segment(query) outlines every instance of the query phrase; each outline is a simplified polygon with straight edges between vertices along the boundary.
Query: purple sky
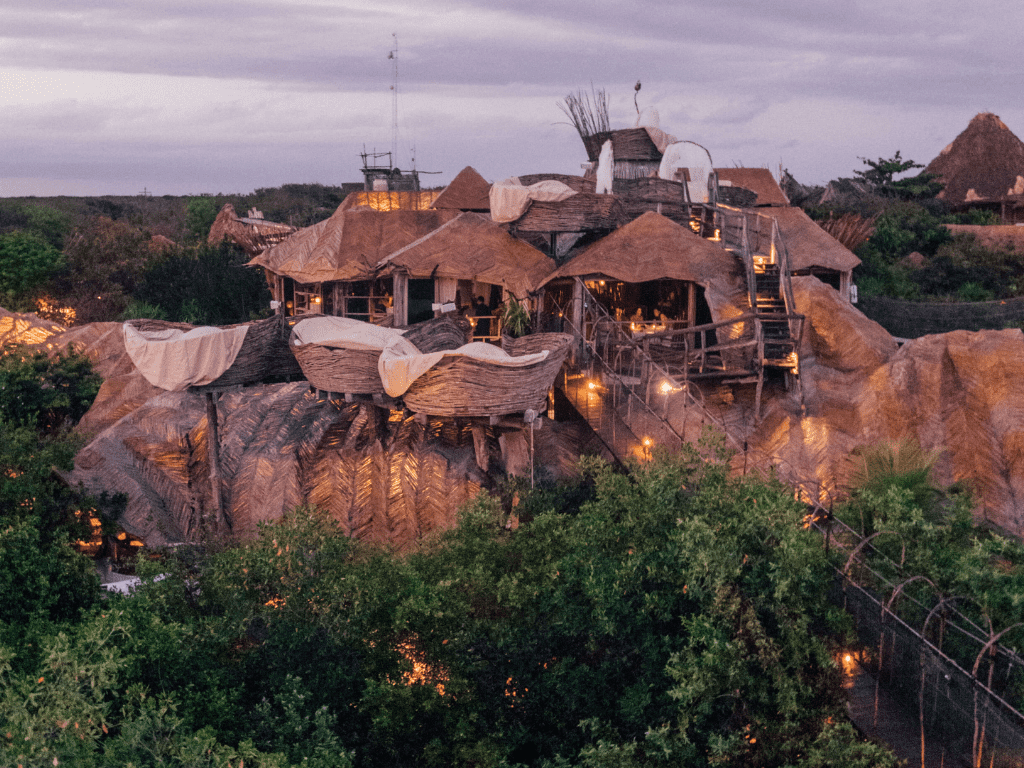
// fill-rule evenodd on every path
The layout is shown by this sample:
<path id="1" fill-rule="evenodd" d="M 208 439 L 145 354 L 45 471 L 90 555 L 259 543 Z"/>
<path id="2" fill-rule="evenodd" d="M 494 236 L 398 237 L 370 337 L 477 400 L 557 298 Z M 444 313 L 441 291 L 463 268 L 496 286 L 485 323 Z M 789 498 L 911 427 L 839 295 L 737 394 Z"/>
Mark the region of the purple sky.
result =
<path id="1" fill-rule="evenodd" d="M 409 167 L 413 145 L 419 170 L 443 172 L 424 181 L 442 185 L 468 164 L 489 180 L 542 171 L 578 173 L 585 156 L 581 142 L 556 104 L 568 93 L 595 85 L 609 94 L 612 128 L 634 125 L 633 84 L 641 79 L 640 105 L 658 108 L 663 130 L 707 146 L 717 166 L 787 167 L 802 183 L 822 183 L 862 167 L 859 157 L 903 156 L 926 164 L 981 111 L 995 111 L 1016 134 L 1024 136 L 1024 110 L 1019 97 L 1024 61 L 1017 51 L 1024 6 L 981 0 L 968 6 L 943 0 L 843 0 L 641 0 L 629 3 L 520 0 L 514 3 L 362 0 L 164 0 L 0 0 L 0 196 L 45 195 L 242 193 L 290 182 L 334 184 L 361 180 L 359 151 L 391 148 L 392 32 L 399 45 L 399 167 Z"/>

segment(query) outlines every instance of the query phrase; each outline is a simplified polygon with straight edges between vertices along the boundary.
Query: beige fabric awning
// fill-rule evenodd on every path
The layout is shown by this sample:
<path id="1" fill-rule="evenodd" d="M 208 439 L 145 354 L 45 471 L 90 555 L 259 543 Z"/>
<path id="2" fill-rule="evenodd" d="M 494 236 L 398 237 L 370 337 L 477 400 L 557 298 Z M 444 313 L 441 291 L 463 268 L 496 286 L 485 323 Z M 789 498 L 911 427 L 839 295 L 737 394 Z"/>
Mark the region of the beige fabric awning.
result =
<path id="1" fill-rule="evenodd" d="M 382 350 L 390 343 L 404 334 L 406 330 L 388 328 L 349 318 L 330 316 L 320 316 L 302 320 L 294 326 L 292 333 L 295 345 L 315 344 L 320 346 L 349 349 Z"/>
<path id="2" fill-rule="evenodd" d="M 171 391 L 180 391 L 192 386 L 201 386 L 216 381 L 234 362 L 247 335 L 248 325 L 227 329 L 212 327 L 200 327 L 186 332 L 178 329 L 144 332 L 137 330 L 126 323 L 123 327 L 126 350 L 137 368 L 152 385 Z"/>
<path id="3" fill-rule="evenodd" d="M 398 397 L 405 393 L 414 382 L 447 356 L 461 356 L 473 358 L 499 367 L 524 367 L 546 359 L 549 354 L 548 350 L 521 356 L 510 356 L 499 347 L 485 342 L 473 342 L 452 350 L 430 353 L 422 353 L 410 342 L 403 338 L 398 338 L 384 349 L 378 361 L 378 370 L 386 392 L 389 396 Z"/>

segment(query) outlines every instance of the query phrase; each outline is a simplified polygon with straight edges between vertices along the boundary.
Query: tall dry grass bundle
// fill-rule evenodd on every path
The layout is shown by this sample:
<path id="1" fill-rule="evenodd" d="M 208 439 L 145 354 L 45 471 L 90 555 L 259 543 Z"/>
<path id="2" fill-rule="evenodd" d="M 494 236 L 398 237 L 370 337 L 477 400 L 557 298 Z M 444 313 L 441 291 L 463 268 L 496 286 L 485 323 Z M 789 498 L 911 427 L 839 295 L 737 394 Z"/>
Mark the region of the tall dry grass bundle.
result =
<path id="1" fill-rule="evenodd" d="M 853 251 L 869 239 L 874 232 L 875 226 L 875 217 L 866 218 L 854 213 L 847 213 L 837 218 L 830 218 L 818 223 L 822 228 L 845 247 L 851 251 Z"/>
<path id="2" fill-rule="evenodd" d="M 604 89 L 594 89 L 593 84 L 591 88 L 592 94 L 587 94 L 581 89 L 567 95 L 563 101 L 557 105 L 568 117 L 585 144 L 589 136 L 610 131 L 607 96 Z"/>

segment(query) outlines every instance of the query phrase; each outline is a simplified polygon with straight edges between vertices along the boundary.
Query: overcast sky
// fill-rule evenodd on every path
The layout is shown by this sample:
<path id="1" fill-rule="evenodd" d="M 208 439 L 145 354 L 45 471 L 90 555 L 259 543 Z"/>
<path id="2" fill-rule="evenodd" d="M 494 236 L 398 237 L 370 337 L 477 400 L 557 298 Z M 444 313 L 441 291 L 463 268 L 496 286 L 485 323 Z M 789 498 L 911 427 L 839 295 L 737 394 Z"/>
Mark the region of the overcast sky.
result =
<path id="1" fill-rule="evenodd" d="M 862 167 L 860 159 L 902 155 L 926 164 L 981 111 L 996 112 L 1017 135 L 1024 135 L 1024 59 L 1019 50 L 1024 6 L 1013 2 L 929 0 L 647 0 L 631 2 L 376 0 L 0 0 L 0 195 L 244 193 L 289 182 L 334 184 L 361 180 L 359 151 L 389 149 L 392 141 L 392 62 L 387 58 L 397 34 L 399 71 L 398 167 L 414 164 L 422 171 L 442 171 L 423 182 L 442 185 L 469 164 L 489 180 L 544 171 L 578 174 L 586 153 L 557 105 L 568 93 L 594 86 L 608 91 L 612 128 L 632 127 L 636 118 L 633 84 L 640 79 L 639 105 L 658 109 L 663 130 L 707 146 L 717 166 L 787 167 L 803 184 L 822 183 Z"/>

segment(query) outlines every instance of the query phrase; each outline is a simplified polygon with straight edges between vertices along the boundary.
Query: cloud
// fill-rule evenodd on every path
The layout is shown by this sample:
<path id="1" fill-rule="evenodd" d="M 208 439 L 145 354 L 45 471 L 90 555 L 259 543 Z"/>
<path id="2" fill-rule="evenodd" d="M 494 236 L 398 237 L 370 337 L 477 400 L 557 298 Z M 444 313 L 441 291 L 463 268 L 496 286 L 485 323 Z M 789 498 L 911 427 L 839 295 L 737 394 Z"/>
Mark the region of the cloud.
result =
<path id="1" fill-rule="evenodd" d="M 811 183 L 849 173 L 858 156 L 889 156 L 895 149 L 926 162 L 957 134 L 975 113 L 988 108 L 1024 131 L 1024 112 L 1015 106 L 1023 68 L 1015 51 L 1024 8 L 980 0 L 968 10 L 947 0 L 851 0 L 845 4 L 805 0 L 642 1 L 637 3 L 528 0 L 498 6 L 489 0 L 250 0 L 75 0 L 0 0 L 0 124 L 8 151 L 0 160 L 0 177 L 39 178 L 71 169 L 102 184 L 118 175 L 128 185 L 145 175 L 150 186 L 201 189 L 271 185 L 269 179 L 335 182 L 357 178 L 361 145 L 390 145 L 392 63 L 387 57 L 397 32 L 402 156 L 415 144 L 418 161 L 444 171 L 443 182 L 469 163 L 490 177 L 543 170 L 578 173 L 583 147 L 555 104 L 568 93 L 591 85 L 608 89 L 612 125 L 629 125 L 635 117 L 632 84 L 643 81 L 639 102 L 659 108 L 665 129 L 708 146 L 714 156 L 754 165 L 788 163 Z"/>

